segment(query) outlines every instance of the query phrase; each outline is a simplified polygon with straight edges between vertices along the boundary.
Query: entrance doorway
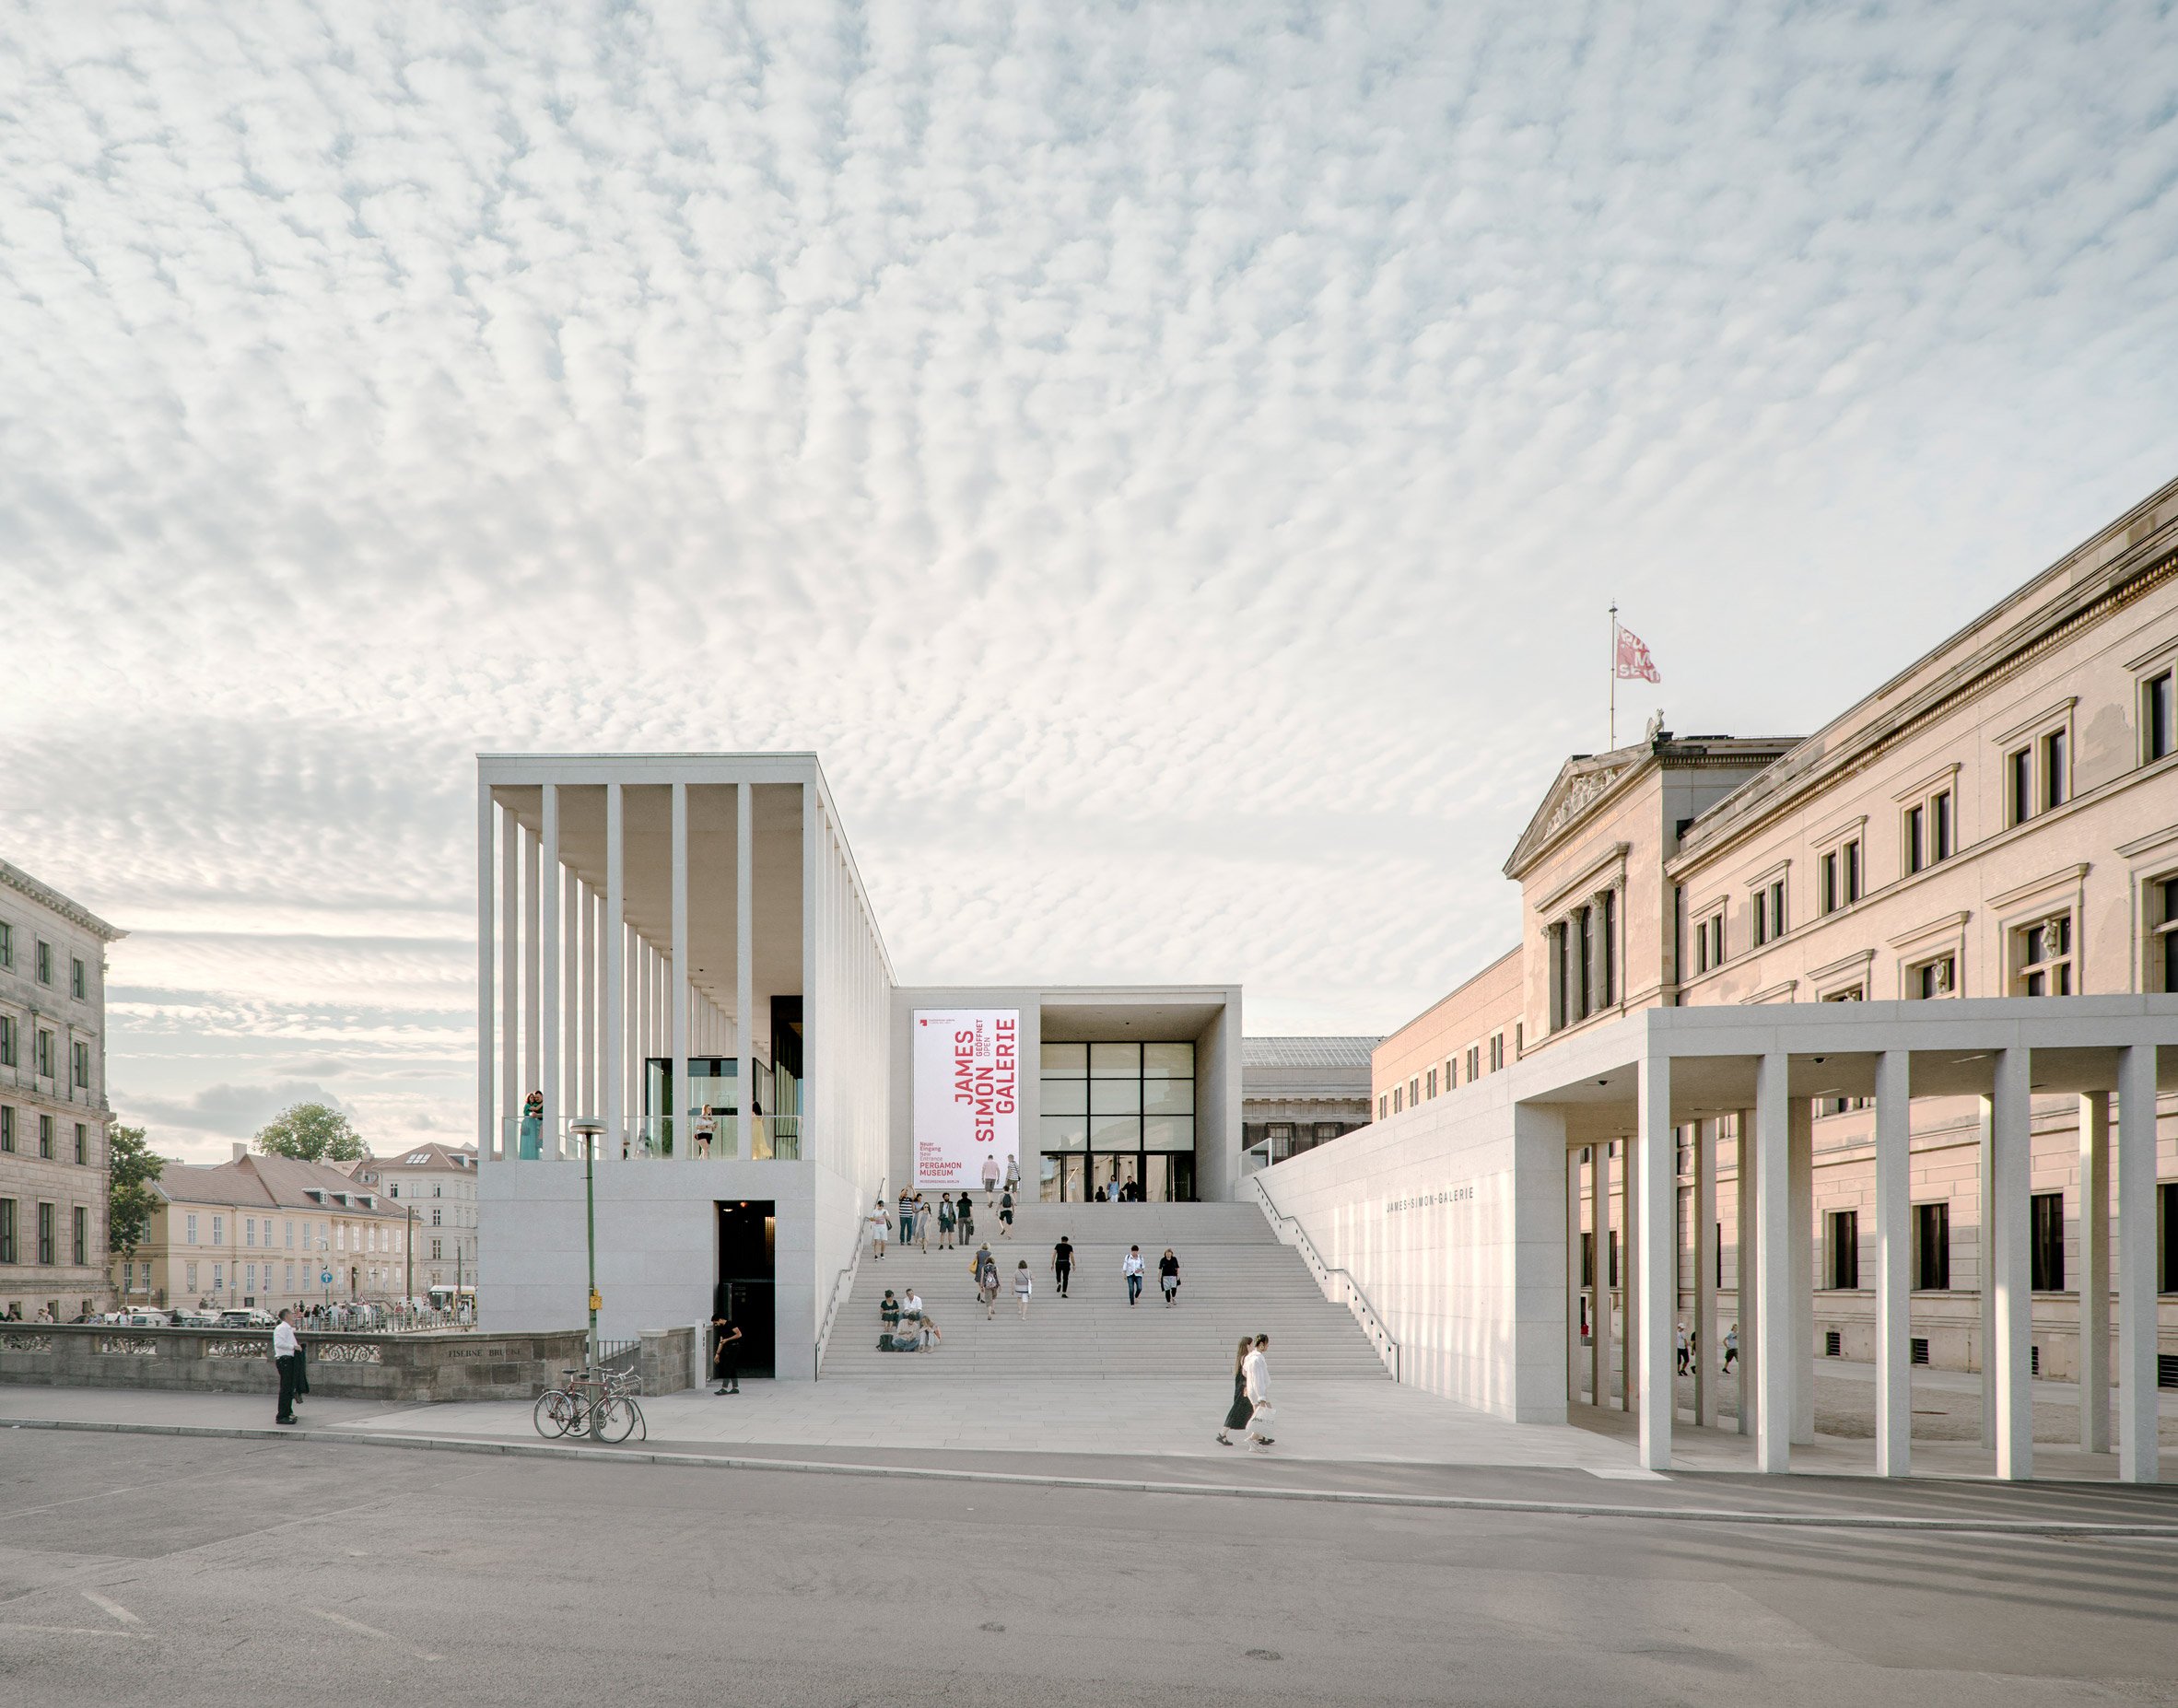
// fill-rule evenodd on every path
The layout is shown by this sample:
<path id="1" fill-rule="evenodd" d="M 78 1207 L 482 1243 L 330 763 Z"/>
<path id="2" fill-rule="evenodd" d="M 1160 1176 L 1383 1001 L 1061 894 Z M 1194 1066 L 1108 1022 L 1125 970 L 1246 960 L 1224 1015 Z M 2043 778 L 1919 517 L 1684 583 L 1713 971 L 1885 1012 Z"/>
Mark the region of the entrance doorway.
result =
<path id="1" fill-rule="evenodd" d="M 718 1264 L 713 1311 L 741 1329 L 740 1369 L 744 1375 L 775 1376 L 777 1351 L 775 1301 L 776 1206 L 773 1200 L 718 1201 Z"/>

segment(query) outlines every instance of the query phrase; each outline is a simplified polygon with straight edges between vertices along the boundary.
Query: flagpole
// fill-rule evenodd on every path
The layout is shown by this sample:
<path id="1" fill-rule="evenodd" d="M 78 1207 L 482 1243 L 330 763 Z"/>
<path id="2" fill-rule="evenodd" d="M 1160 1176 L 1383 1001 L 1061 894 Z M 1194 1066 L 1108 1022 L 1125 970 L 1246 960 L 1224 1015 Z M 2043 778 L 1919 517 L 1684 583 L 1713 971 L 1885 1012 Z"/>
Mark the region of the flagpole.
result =
<path id="1" fill-rule="evenodd" d="M 1610 607 L 1611 632 L 1610 661 L 1610 738 L 1606 751 L 1615 751 L 1615 688 L 1618 673 L 1618 626 L 1616 614 L 1617 609 L 1614 599 Z"/>

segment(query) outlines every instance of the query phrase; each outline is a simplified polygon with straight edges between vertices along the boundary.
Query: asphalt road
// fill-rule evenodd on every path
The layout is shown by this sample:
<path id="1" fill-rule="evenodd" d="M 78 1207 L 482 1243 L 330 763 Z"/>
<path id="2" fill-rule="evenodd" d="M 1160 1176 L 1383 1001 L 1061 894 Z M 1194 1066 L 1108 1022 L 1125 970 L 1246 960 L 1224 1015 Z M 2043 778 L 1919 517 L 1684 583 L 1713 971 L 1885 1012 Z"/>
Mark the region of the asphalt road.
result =
<path id="1" fill-rule="evenodd" d="M 0 1702 L 41 1704 L 405 1702 L 1088 1705 L 1325 1702 L 1834 1704 L 1841 1701 L 1991 1705 L 2178 1701 L 2178 1542 L 1872 1532 L 1437 1511 L 691 1468 L 544 1463 L 298 1441 L 192 1441 L 11 1431 L 0 1468 Z"/>

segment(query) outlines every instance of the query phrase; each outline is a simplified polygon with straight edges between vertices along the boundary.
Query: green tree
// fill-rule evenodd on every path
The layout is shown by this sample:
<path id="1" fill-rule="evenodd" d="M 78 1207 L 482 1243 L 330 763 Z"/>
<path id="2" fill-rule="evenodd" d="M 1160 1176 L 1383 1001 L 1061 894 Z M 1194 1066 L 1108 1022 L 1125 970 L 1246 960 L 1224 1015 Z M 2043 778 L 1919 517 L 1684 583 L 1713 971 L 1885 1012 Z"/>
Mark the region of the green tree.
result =
<path id="1" fill-rule="evenodd" d="M 365 1155 L 364 1141 L 342 1113 L 323 1104 L 305 1103 L 290 1106 L 257 1132 L 254 1141 L 260 1152 L 310 1162 L 352 1162 Z"/>
<path id="2" fill-rule="evenodd" d="M 110 1250 L 128 1260 L 146 1240 L 159 1199 L 152 1186 L 162 1175 L 164 1161 L 150 1151 L 145 1128 L 115 1125 L 109 1138 L 108 1234 Z"/>

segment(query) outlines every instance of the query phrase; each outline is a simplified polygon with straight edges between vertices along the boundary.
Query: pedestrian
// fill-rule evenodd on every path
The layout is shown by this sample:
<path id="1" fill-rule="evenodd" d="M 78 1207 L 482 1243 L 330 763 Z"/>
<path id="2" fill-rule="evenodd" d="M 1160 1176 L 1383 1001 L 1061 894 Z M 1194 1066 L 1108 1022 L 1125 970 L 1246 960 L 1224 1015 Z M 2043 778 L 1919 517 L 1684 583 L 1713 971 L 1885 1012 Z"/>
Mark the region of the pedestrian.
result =
<path id="1" fill-rule="evenodd" d="M 891 1289 L 887 1287 L 880 1303 L 881 1326 L 888 1333 L 897 1323 L 901 1315 L 899 1304 Z"/>
<path id="2" fill-rule="evenodd" d="M 1001 1238 L 1012 1238 L 1014 1214 L 1014 1199 L 1010 1189 L 1001 1194 L 1000 1206 Z"/>
<path id="3" fill-rule="evenodd" d="M 981 1168 L 981 1178 L 986 1196 L 986 1207 L 988 1208 L 995 1195 L 1000 1178 L 1000 1166 L 994 1154 L 986 1154 Z"/>
<path id="4" fill-rule="evenodd" d="M 995 1258 L 986 1245 L 979 1247 L 974 1265 L 978 1298 L 986 1306 L 987 1319 L 995 1318 L 995 1304 L 999 1290 L 999 1272 Z"/>
<path id="5" fill-rule="evenodd" d="M 713 1319 L 712 1328 L 717 1337 L 714 1356 L 713 1376 L 720 1385 L 716 1391 L 719 1397 L 739 1393 L 738 1364 L 743 1336 L 741 1329 L 721 1316 Z"/>
<path id="6" fill-rule="evenodd" d="M 294 1363 L 294 1392 L 291 1404 L 298 1409 L 310 1391 L 308 1375 L 308 1348 L 299 1339 L 299 1331 L 302 1325 L 302 1313 L 296 1309 L 293 1319 L 297 1333 L 297 1347 Z"/>
<path id="7" fill-rule="evenodd" d="M 1017 1299 L 1019 1316 L 1024 1321 L 1027 1318 L 1033 1281 L 1025 1258 L 1018 1260 L 1013 1282 Z"/>
<path id="8" fill-rule="evenodd" d="M 1684 1322 L 1676 1325 L 1675 1336 L 1676 1374 L 1684 1375 L 1689 1374 L 1689 1348 L 1687 1332 Z"/>
<path id="9" fill-rule="evenodd" d="M 892 1222 L 886 1212 L 884 1200 L 880 1196 L 876 1200 L 872 1211 L 865 1220 L 869 1227 L 873 1258 L 883 1260 L 885 1256 L 887 1235 Z"/>
<path id="10" fill-rule="evenodd" d="M 716 1130 L 716 1114 L 713 1106 L 707 1103 L 692 1125 L 695 1151 L 697 1156 L 709 1156 Z"/>
<path id="11" fill-rule="evenodd" d="M 1269 1390 L 1267 1356 L 1270 1336 L 1259 1333 L 1244 1366 L 1247 1376 L 1247 1392 L 1252 1407 L 1247 1428 L 1251 1452 L 1260 1453 L 1268 1450 L 1275 1439 L 1267 1432 L 1274 1421 L 1274 1410 Z"/>
<path id="12" fill-rule="evenodd" d="M 950 1192 L 942 1195 L 937 1213 L 940 1248 L 944 1249 L 951 1248 L 955 1223 L 954 1206 Z"/>
<path id="13" fill-rule="evenodd" d="M 1139 1246 L 1130 1246 L 1129 1252 L 1122 1261 L 1122 1272 L 1125 1280 L 1129 1304 L 1131 1308 L 1138 1300 L 1142 1291 L 1145 1268 Z"/>
<path id="14" fill-rule="evenodd" d="M 1053 1249 L 1053 1268 L 1056 1296 L 1068 1296 L 1071 1269 L 1073 1265 L 1074 1250 L 1069 1236 L 1063 1234 Z"/>
<path id="15" fill-rule="evenodd" d="M 275 1424 L 292 1427 L 299 1421 L 294 1414 L 295 1370 L 299 1351 L 299 1343 L 290 1319 L 290 1310 L 284 1308 L 279 1312 L 273 1338 L 273 1356 L 278 1375 L 279 1389 Z"/>
<path id="16" fill-rule="evenodd" d="M 959 1198 L 956 1210 L 956 1233 L 959 1246 L 965 1248 L 970 1240 L 975 1237 L 972 1211 L 972 1200 L 970 1193 L 964 1187 Z"/>
<path id="17" fill-rule="evenodd" d="M 1006 1160 L 1004 1174 L 1004 1187 L 1008 1192 L 1018 1193 L 1020 1187 L 1020 1173 L 1016 1155 L 1010 1153 Z"/>
<path id="18" fill-rule="evenodd" d="M 1216 1433 L 1216 1439 L 1221 1445 L 1236 1445 L 1229 1432 L 1237 1429 L 1246 1429 L 1254 1410 L 1247 1393 L 1246 1362 L 1254 1346 L 1253 1337 L 1244 1335 L 1239 1339 L 1233 1369 L 1234 1387 L 1232 1402 L 1221 1426 Z"/>
<path id="19" fill-rule="evenodd" d="M 541 1090 L 533 1090 L 525 1100 L 519 1129 L 519 1155 L 523 1160 L 537 1160 L 541 1154 L 542 1128 L 544 1110 L 544 1098 Z"/>
<path id="20" fill-rule="evenodd" d="M 1179 1265 L 1174 1251 L 1167 1247 L 1159 1262 L 1160 1281 L 1165 1304 L 1169 1307 L 1175 1304 L 1179 1284 Z"/>
<path id="21" fill-rule="evenodd" d="M 1731 1326 L 1723 1342 L 1724 1351 L 1721 1369 L 1721 1374 L 1730 1375 L 1739 1354 L 1739 1328 L 1736 1320 Z"/>
<path id="22" fill-rule="evenodd" d="M 902 1194 L 897 1202 L 899 1242 L 904 1247 L 913 1245 L 916 1237 L 916 1225 L 919 1212 L 919 1206 L 915 1193 L 911 1190 Z"/>
<path id="23" fill-rule="evenodd" d="M 929 1248 L 930 1226 L 934 1215 L 921 1191 L 918 1189 L 915 1195 L 917 1209 L 916 1222 L 917 1227 L 917 1243 L 919 1251 L 926 1255 Z"/>

